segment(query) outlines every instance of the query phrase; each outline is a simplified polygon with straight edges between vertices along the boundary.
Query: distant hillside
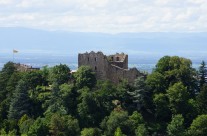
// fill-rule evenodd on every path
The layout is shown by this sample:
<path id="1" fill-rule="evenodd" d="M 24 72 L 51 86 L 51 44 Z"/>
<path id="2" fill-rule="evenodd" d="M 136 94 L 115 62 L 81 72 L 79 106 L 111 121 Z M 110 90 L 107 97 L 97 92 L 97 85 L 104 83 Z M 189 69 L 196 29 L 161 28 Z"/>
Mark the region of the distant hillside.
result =
<path id="1" fill-rule="evenodd" d="M 191 58 L 192 59 L 205 59 L 207 56 L 207 33 L 167 33 L 163 32 L 139 33 L 124 33 L 112 35 L 112 34 L 97 33 L 75 32 L 53 31 L 46 31 L 33 29 L 21 28 L 0 28 L 0 52 L 7 53 L 11 52 L 12 49 L 16 49 L 25 54 L 29 53 L 52 54 L 61 55 L 59 54 L 67 55 L 69 54 L 74 56 L 78 54 L 78 52 L 82 52 L 94 50 L 95 51 L 102 51 L 106 54 L 114 53 L 119 52 L 124 52 L 130 54 L 131 57 L 135 59 L 158 58 L 164 55 L 177 55 Z"/>

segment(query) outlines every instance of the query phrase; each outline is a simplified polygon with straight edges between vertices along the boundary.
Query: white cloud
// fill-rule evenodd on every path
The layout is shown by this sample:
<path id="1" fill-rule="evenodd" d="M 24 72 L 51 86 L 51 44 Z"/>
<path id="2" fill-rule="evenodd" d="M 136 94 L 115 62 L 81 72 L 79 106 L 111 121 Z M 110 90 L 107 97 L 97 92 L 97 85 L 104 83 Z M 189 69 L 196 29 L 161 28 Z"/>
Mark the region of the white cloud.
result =
<path id="1" fill-rule="evenodd" d="M 0 5 L 5 5 L 12 4 L 12 0 L 0 0 Z"/>
<path id="2" fill-rule="evenodd" d="M 124 32 L 132 32 L 165 31 L 174 31 L 178 32 L 183 31 L 207 31 L 207 27 L 206 23 L 207 19 L 207 0 L 182 0 L 184 1 L 176 0 L 117 0 L 113 1 L 107 0 L 47 0 L 0 0 L 0 26 L 15 26 L 37 28 L 52 30 L 79 31 L 89 31 L 113 33 Z"/>

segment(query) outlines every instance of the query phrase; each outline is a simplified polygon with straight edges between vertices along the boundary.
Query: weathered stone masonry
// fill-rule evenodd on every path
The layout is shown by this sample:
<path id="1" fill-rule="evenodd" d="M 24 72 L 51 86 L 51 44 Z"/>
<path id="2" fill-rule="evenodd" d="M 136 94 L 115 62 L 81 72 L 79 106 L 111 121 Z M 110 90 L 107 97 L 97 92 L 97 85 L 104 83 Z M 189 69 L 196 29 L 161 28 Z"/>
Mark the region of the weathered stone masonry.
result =
<path id="1" fill-rule="evenodd" d="M 78 66 L 87 65 L 91 67 L 92 69 L 96 74 L 96 78 L 100 80 L 109 80 L 115 83 L 119 83 L 120 81 L 124 79 L 128 80 L 129 83 L 133 83 L 133 82 L 138 76 L 142 75 L 136 68 L 128 69 L 128 55 L 123 53 L 120 54 L 118 53 L 114 55 L 105 56 L 102 52 L 98 52 L 96 53 L 92 51 L 93 52 L 80 54 L 78 56 Z"/>
<path id="2" fill-rule="evenodd" d="M 23 64 L 18 63 L 14 63 L 15 68 L 16 66 L 17 71 L 23 72 L 27 72 L 31 71 L 40 70 L 40 68 L 34 68 L 31 66 L 30 66 Z"/>

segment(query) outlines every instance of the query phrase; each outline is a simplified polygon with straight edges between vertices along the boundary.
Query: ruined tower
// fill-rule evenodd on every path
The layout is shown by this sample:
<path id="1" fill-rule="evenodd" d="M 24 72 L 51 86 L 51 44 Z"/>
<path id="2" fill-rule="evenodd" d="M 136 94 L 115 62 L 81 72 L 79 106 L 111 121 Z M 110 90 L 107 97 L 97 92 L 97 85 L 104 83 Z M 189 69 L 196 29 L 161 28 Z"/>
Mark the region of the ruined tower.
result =
<path id="1" fill-rule="evenodd" d="M 99 80 L 109 80 L 115 83 L 119 83 L 120 81 L 124 79 L 128 80 L 129 83 L 133 83 L 133 82 L 137 77 L 141 75 L 141 74 L 136 68 L 128 69 L 128 55 L 123 53 L 119 54 L 120 53 L 115 53 L 117 54 L 107 56 L 102 53 L 103 52 L 98 52 L 96 53 L 92 51 L 93 52 L 80 54 L 78 56 L 78 66 L 86 65 L 91 67 L 92 69 L 96 74 L 96 78 Z"/>

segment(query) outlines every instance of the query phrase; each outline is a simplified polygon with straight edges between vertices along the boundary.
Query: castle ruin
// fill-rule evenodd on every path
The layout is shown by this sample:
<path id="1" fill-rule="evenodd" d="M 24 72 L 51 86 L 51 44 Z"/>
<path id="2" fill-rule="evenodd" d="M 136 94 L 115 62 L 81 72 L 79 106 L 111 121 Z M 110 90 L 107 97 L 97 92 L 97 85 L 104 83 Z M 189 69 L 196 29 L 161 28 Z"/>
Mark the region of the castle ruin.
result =
<path id="1" fill-rule="evenodd" d="M 23 64 L 18 63 L 14 63 L 14 65 L 17 70 L 17 71 L 22 72 L 28 72 L 33 71 L 40 70 L 40 68 L 34 68 L 34 67 Z"/>
<path id="2" fill-rule="evenodd" d="M 78 67 L 85 65 L 90 66 L 92 69 L 96 74 L 96 78 L 99 80 L 109 80 L 116 84 L 120 82 L 121 80 L 126 79 L 129 83 L 133 83 L 134 81 L 137 77 L 142 75 L 142 73 L 141 73 L 135 68 L 128 69 L 128 55 L 123 53 L 119 54 L 119 53 L 114 54 L 116 55 L 111 55 L 107 56 L 102 53 L 103 52 L 98 52 L 96 53 L 92 51 L 93 52 L 80 54 L 78 56 Z"/>

